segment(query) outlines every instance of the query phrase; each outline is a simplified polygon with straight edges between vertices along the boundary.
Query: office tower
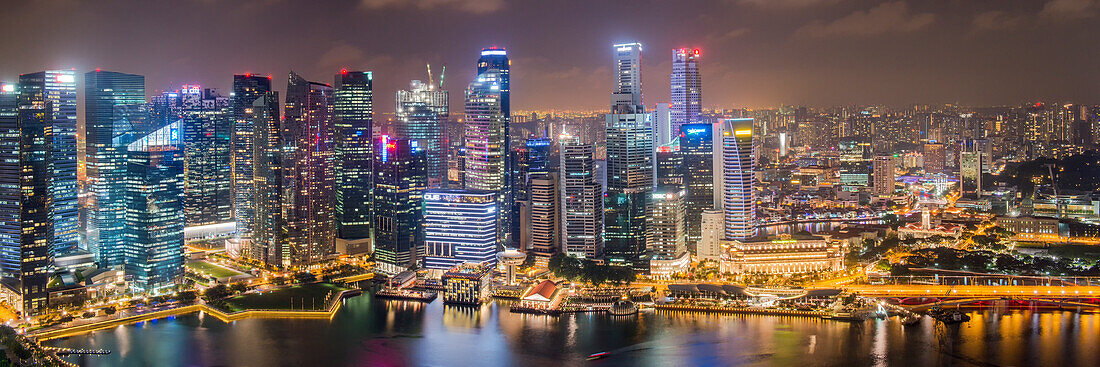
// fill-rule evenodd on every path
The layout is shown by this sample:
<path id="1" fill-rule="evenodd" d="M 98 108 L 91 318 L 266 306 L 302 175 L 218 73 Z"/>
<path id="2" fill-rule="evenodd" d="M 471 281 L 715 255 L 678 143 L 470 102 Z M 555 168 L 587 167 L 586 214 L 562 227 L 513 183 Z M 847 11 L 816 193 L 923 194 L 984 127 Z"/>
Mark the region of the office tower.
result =
<path id="1" fill-rule="evenodd" d="M 530 228 L 529 245 L 525 247 L 528 256 L 536 256 L 536 263 L 546 267 L 549 257 L 560 252 L 563 241 L 562 234 L 562 202 L 559 172 L 550 173 L 540 173 L 531 175 L 529 180 L 530 200 L 530 209 L 526 217 L 528 225 L 523 226 Z"/>
<path id="2" fill-rule="evenodd" d="M 722 127 L 723 197 L 723 210 L 725 214 L 725 239 L 747 239 L 755 236 L 756 232 L 755 201 L 753 188 L 754 180 L 754 144 L 753 119 L 749 118 L 725 119 Z"/>
<path id="3" fill-rule="evenodd" d="M 375 249 L 374 256 L 383 271 L 396 273 L 416 265 L 422 251 L 419 247 L 423 244 L 424 237 L 422 216 L 423 194 L 427 184 L 425 154 L 418 149 L 418 142 L 405 139 L 392 139 L 386 134 L 378 139 L 374 151 L 374 183 L 373 218 L 375 234 Z"/>
<path id="4" fill-rule="evenodd" d="M 605 254 L 611 261 L 639 266 L 643 264 L 634 264 L 646 249 L 646 214 L 649 196 L 654 186 L 654 158 L 653 115 L 645 113 L 642 101 L 640 71 L 640 43 L 614 45 L 615 68 L 618 72 L 611 99 L 611 113 L 606 116 L 607 166 L 607 193 L 605 199 Z"/>
<path id="5" fill-rule="evenodd" d="M 229 116 L 229 98 L 222 96 L 212 89 L 204 89 L 198 85 L 184 85 L 177 91 L 163 93 L 151 103 L 151 124 L 146 127 L 154 129 L 182 120 L 184 172 L 184 215 L 186 226 L 191 227 L 233 222 L 232 171 L 232 155 L 231 144 L 232 122 Z M 135 130 L 135 134 L 143 133 Z"/>
<path id="6" fill-rule="evenodd" d="M 681 125 L 701 122 L 701 80 L 698 68 L 699 49 L 680 48 L 673 50 L 673 70 L 671 76 L 671 105 L 670 110 L 671 132 L 674 136 L 681 133 Z"/>
<path id="7" fill-rule="evenodd" d="M 945 145 L 941 143 L 925 143 L 923 149 L 923 163 L 925 174 L 939 173 L 943 173 L 944 171 L 946 159 Z"/>
<path id="8" fill-rule="evenodd" d="M 289 76 L 282 129 L 283 141 L 283 207 L 287 252 L 282 260 L 284 267 L 307 265 L 323 260 L 334 253 L 335 225 L 335 199 L 333 97 L 333 89 L 330 85 L 307 81 L 292 71 Z"/>
<path id="9" fill-rule="evenodd" d="M 20 76 L 18 90 L 22 104 L 37 106 L 50 105 L 50 126 L 52 130 L 51 154 L 52 174 L 50 178 L 50 211 L 53 218 L 53 238 L 50 245 L 50 251 L 53 255 L 69 253 L 80 248 L 78 187 L 77 174 L 78 169 L 77 152 L 77 110 L 75 72 L 67 70 L 50 70 Z"/>
<path id="10" fill-rule="evenodd" d="M 443 123 L 449 116 L 449 96 L 447 91 L 439 89 L 433 84 L 426 84 L 418 80 L 413 80 L 410 84 L 410 89 L 396 91 L 396 112 L 397 120 L 395 132 L 398 138 L 416 140 L 427 155 L 428 167 L 429 187 L 438 188 L 444 184 L 445 163 L 444 158 L 446 152 Z"/>
<path id="11" fill-rule="evenodd" d="M 655 145 L 660 146 L 668 145 L 677 136 L 672 133 L 670 103 L 657 103 L 655 110 Z"/>
<path id="12" fill-rule="evenodd" d="M 250 238 L 255 229 L 256 184 L 254 176 L 257 157 L 255 153 L 259 129 L 270 128 L 271 121 L 262 121 L 257 125 L 256 116 L 264 116 L 270 119 L 280 120 L 278 104 L 265 103 L 258 106 L 254 103 L 267 99 L 272 92 L 271 85 L 271 77 L 248 74 L 234 75 L 229 111 L 229 117 L 232 123 L 231 147 L 232 151 L 232 179 L 233 213 L 238 237 Z M 264 110 L 253 110 L 258 108 Z"/>
<path id="13" fill-rule="evenodd" d="M 251 151 L 248 155 L 253 158 L 248 168 L 253 175 L 251 180 L 240 178 L 237 182 L 243 187 L 250 191 L 246 196 L 238 195 L 238 205 L 250 205 L 251 223 L 249 247 L 246 256 L 272 267 L 282 266 L 282 259 L 288 256 L 282 231 L 285 223 L 282 211 L 283 207 L 283 157 L 282 122 L 279 116 L 279 98 L 277 92 L 267 91 L 252 99 L 251 104 L 242 107 L 237 118 L 241 125 L 246 125 L 251 131 L 249 142 Z M 238 173 L 245 173 L 242 169 Z"/>
<path id="14" fill-rule="evenodd" d="M 504 97 L 503 91 L 504 76 L 499 69 L 489 68 L 479 74 L 476 80 L 470 83 L 466 91 L 465 116 L 466 114 L 465 189 L 486 190 L 497 192 L 498 208 L 510 208 L 512 200 L 509 182 L 509 161 L 507 131 L 507 116 L 504 112 Z M 511 210 L 501 210 L 498 231 L 501 244 L 510 244 L 508 228 L 511 228 Z M 479 61 L 479 72 L 482 65 L 485 61 Z"/>
<path id="15" fill-rule="evenodd" d="M 50 245 L 53 240 L 54 225 L 51 210 L 51 166 L 53 138 L 51 126 L 54 120 L 51 114 L 53 109 L 50 102 L 36 103 L 32 93 L 21 96 L 15 84 L 1 84 L 0 89 L 0 275 L 6 280 L 13 281 L 20 298 L 13 306 L 27 315 L 36 315 L 45 310 L 48 304 L 47 286 L 50 275 L 48 270 Z"/>
<path id="16" fill-rule="evenodd" d="M 684 217 L 686 210 L 685 203 L 686 191 L 680 188 L 658 188 L 652 195 L 649 214 L 647 218 L 647 249 L 655 259 L 669 260 L 678 258 L 686 253 L 686 235 Z"/>
<path id="17" fill-rule="evenodd" d="M 696 247 L 696 255 L 703 259 L 718 260 L 722 254 L 721 242 L 724 237 L 724 213 L 720 210 L 705 210 L 701 216 L 701 235 Z"/>
<path id="18" fill-rule="evenodd" d="M 181 149 L 182 142 L 181 137 L 186 129 L 186 119 L 169 124 L 133 141 L 127 145 L 126 205 L 124 237 L 126 274 L 133 277 L 134 286 L 145 291 L 152 291 L 176 285 L 183 275 L 185 209 L 184 178 L 185 153 Z"/>
<path id="19" fill-rule="evenodd" d="M 444 189 L 440 190 L 429 190 L 424 193 L 423 228 L 426 255 L 424 261 L 424 268 L 445 270 L 466 263 L 481 265 L 492 267 L 497 264 L 497 236 L 498 204 L 495 196 L 497 192 L 482 190 L 469 190 Z"/>
<path id="20" fill-rule="evenodd" d="M 701 216 L 703 211 L 714 209 L 714 168 L 713 125 L 708 123 L 690 123 L 681 125 L 679 138 L 680 142 L 680 148 L 678 154 L 682 157 L 683 165 L 684 186 L 686 190 L 686 210 L 685 217 L 687 240 L 690 248 L 699 240 L 701 228 Z"/>
<path id="21" fill-rule="evenodd" d="M 94 254 L 101 267 L 110 267 L 123 265 L 122 235 L 125 219 L 126 148 L 120 139 L 132 131 L 131 113 L 137 111 L 145 102 L 144 76 L 97 70 L 85 74 L 85 96 L 86 184 L 88 188 L 86 234 L 88 250 Z"/>
<path id="22" fill-rule="evenodd" d="M 983 164 L 983 154 L 979 151 L 964 151 L 960 153 L 959 174 L 961 193 L 968 198 L 981 198 Z"/>
<path id="23" fill-rule="evenodd" d="M 530 209 L 530 197 L 529 179 L 532 175 L 548 173 L 550 168 L 551 140 L 547 138 L 528 138 L 523 145 L 511 150 L 513 157 L 512 187 L 514 199 L 508 209 L 512 211 L 513 220 L 509 230 L 519 249 L 524 250 L 529 238 L 525 233 L 531 227 L 523 225 L 524 219 L 529 217 L 529 213 L 523 211 Z"/>
<path id="24" fill-rule="evenodd" d="M 561 165 L 562 197 L 564 249 L 567 254 L 583 258 L 595 259 L 603 255 L 604 245 L 604 211 L 601 185 L 596 176 L 596 167 L 594 159 L 595 147 L 591 144 L 582 144 L 576 137 L 567 137 L 561 141 Z"/>
<path id="25" fill-rule="evenodd" d="M 684 181 L 684 170 L 683 157 L 679 152 L 680 147 L 678 139 L 674 139 L 673 144 L 658 146 L 656 150 L 656 187 L 683 187 Z"/>
<path id="26" fill-rule="evenodd" d="M 512 157 L 506 153 L 512 149 L 511 139 L 510 86 L 510 68 L 511 62 L 507 55 L 507 51 L 502 47 L 492 46 L 482 50 L 477 63 L 477 73 L 479 78 L 485 73 L 487 82 L 492 83 L 494 80 L 498 88 L 499 97 L 498 102 L 503 128 L 502 127 L 503 178 L 504 188 L 497 198 L 499 202 L 505 203 L 513 201 L 513 193 L 511 188 L 513 167 Z M 506 229 L 510 228 L 511 218 L 507 211 L 501 211 L 506 214 L 502 217 L 500 230 L 507 236 Z M 507 245 L 513 242 L 506 237 L 501 243 Z M 506 208 L 502 204 L 499 208 Z M 490 76 L 495 72 L 495 77 Z"/>
<path id="27" fill-rule="evenodd" d="M 873 164 L 873 193 L 877 196 L 892 196 L 895 188 L 895 174 L 897 162 L 894 156 L 875 156 Z"/>
<path id="28" fill-rule="evenodd" d="M 335 172 L 336 188 L 335 209 L 338 237 L 342 239 L 352 239 L 369 238 L 371 227 L 370 211 L 371 207 L 370 201 L 372 185 L 372 146 L 373 104 L 372 93 L 373 73 L 369 72 L 345 70 L 335 76 L 335 122 Z"/>

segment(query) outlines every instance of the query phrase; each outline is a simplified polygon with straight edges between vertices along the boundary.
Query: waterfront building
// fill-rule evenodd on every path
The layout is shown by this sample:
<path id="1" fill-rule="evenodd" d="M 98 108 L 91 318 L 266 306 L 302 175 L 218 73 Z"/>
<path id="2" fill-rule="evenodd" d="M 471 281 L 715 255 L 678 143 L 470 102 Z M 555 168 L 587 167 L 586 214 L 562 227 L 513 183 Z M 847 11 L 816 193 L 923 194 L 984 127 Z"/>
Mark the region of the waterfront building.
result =
<path id="1" fill-rule="evenodd" d="M 543 281 L 531 286 L 521 295 L 519 302 L 518 307 L 522 309 L 537 310 L 556 310 L 559 306 L 563 297 L 562 293 L 555 282 L 548 280 Z"/>
<path id="2" fill-rule="evenodd" d="M 253 159 L 247 170 L 252 172 L 252 179 L 235 179 L 237 189 L 244 188 L 250 191 L 245 194 L 237 193 L 237 205 L 251 205 L 251 210 L 241 209 L 237 213 L 249 213 L 251 219 L 238 217 L 238 229 L 242 230 L 241 223 L 245 223 L 243 229 L 248 231 L 243 236 L 250 236 L 247 252 L 243 255 L 271 266 L 281 266 L 289 251 L 284 240 L 283 191 L 283 141 L 281 133 L 282 121 L 279 117 L 279 98 L 277 92 L 267 91 L 242 108 L 241 113 L 237 118 L 243 124 L 247 124 L 251 131 L 249 142 Z M 235 173 L 246 173 L 239 167 L 235 167 Z"/>
<path id="3" fill-rule="evenodd" d="M 373 73 L 369 71 L 350 71 L 344 70 L 335 76 L 334 91 L 334 129 L 335 209 L 337 237 L 343 240 L 371 238 L 371 204 L 373 144 L 372 132 L 373 120 Z"/>
<path id="4" fill-rule="evenodd" d="M 686 211 L 685 204 L 686 191 L 681 188 L 660 188 L 651 195 L 650 209 L 647 218 L 647 248 L 650 261 L 649 268 L 652 277 L 667 278 L 677 272 L 686 271 L 690 262 L 690 256 L 687 251 L 684 215 Z"/>
<path id="5" fill-rule="evenodd" d="M 471 82 L 466 91 L 465 114 L 466 118 L 465 149 L 465 168 L 464 187 L 468 189 L 493 191 L 497 193 L 498 208 L 511 208 L 512 198 L 510 187 L 510 154 L 508 154 L 508 116 L 505 112 L 505 97 L 504 93 L 507 71 L 496 68 L 485 68 L 483 72 L 482 64 L 490 63 L 479 59 L 479 73 L 475 81 Z M 503 244 L 509 244 L 512 210 L 499 210 L 498 240 Z M 503 52 L 503 50 L 487 50 L 482 53 L 488 52 Z"/>
<path id="6" fill-rule="evenodd" d="M 53 234 L 54 224 L 50 206 L 51 180 L 54 172 L 51 168 L 53 138 L 51 126 L 54 120 L 52 116 L 53 108 L 49 102 L 36 103 L 33 93 L 21 95 L 15 84 L 0 84 L 0 283 L 16 296 L 9 305 L 24 315 L 36 315 L 44 311 L 48 304 L 48 294 L 50 245 L 54 240 Z"/>
<path id="7" fill-rule="evenodd" d="M 375 236 L 375 257 L 381 270 L 395 274 L 414 266 L 420 258 L 422 250 L 420 248 L 424 241 L 423 218 L 423 196 L 427 184 L 425 156 L 418 148 L 418 142 L 405 139 L 392 139 L 387 135 L 382 135 L 376 142 L 374 164 L 373 217 Z"/>
<path id="8" fill-rule="evenodd" d="M 182 120 L 182 151 L 184 163 L 184 217 L 187 228 L 233 222 L 231 129 L 230 100 L 213 89 L 204 89 L 199 85 L 183 85 L 179 90 L 163 93 L 155 98 L 150 108 L 151 117 L 146 129 L 154 129 Z M 135 134 L 142 134 L 146 131 L 135 131 Z"/>
<path id="9" fill-rule="evenodd" d="M 425 151 L 427 159 L 429 184 L 430 189 L 442 187 L 445 168 L 444 151 L 443 123 L 449 116 L 449 97 L 447 91 L 436 89 L 434 85 L 424 83 L 415 79 L 410 85 L 410 89 L 396 91 L 396 115 L 397 119 L 395 130 L 396 138 L 415 140 L 419 142 L 421 149 Z"/>
<path id="10" fill-rule="evenodd" d="M 333 88 L 326 84 L 307 81 L 292 71 L 289 76 L 282 129 L 283 138 L 283 203 L 286 255 L 282 260 L 282 267 L 294 267 L 312 264 L 328 258 L 334 254 L 335 224 L 335 196 L 333 103 Z"/>
<path id="11" fill-rule="evenodd" d="M 739 118 L 737 119 L 726 119 L 722 124 L 722 207 L 725 214 L 725 238 L 733 240 L 750 238 L 755 236 L 756 231 L 755 194 L 753 190 L 755 157 L 753 150 L 754 144 L 753 119 L 749 118 Z"/>
<path id="12" fill-rule="evenodd" d="M 873 193 L 877 196 L 885 197 L 894 195 L 896 176 L 897 159 L 893 156 L 875 156 L 873 163 Z"/>
<path id="13" fill-rule="evenodd" d="M 704 211 L 714 209 L 714 141 L 713 137 L 714 131 L 713 125 L 708 123 L 688 123 L 681 125 L 679 138 L 679 149 L 676 154 L 680 155 L 683 166 L 683 179 L 686 192 L 685 202 L 686 206 L 685 218 L 687 241 L 689 247 L 695 247 L 701 236 L 701 216 Z"/>
<path id="14" fill-rule="evenodd" d="M 424 241 L 425 249 L 424 267 L 428 269 L 449 269 L 464 263 L 494 267 L 497 262 L 497 249 L 498 203 L 495 196 L 496 192 L 484 190 L 473 190 L 442 189 L 426 191 L 423 196 L 424 205 L 423 214 Z"/>
<path id="15" fill-rule="evenodd" d="M 182 148 L 186 119 L 166 125 L 127 144 L 126 208 L 124 236 L 125 250 L 125 272 L 133 279 L 132 286 L 145 291 L 155 291 L 176 285 L 183 277 L 185 209 L 184 180 L 185 153 Z"/>
<path id="16" fill-rule="evenodd" d="M 724 213 L 720 210 L 705 210 L 701 215 L 701 235 L 696 247 L 696 255 L 702 259 L 715 260 L 719 259 L 722 254 L 722 241 L 724 237 Z"/>
<path id="17" fill-rule="evenodd" d="M 443 273 L 442 280 L 444 288 L 443 297 L 445 304 L 479 305 L 490 299 L 492 290 L 491 267 L 471 264 L 460 264 Z"/>
<path id="18" fill-rule="evenodd" d="M 519 244 L 518 248 L 523 249 L 530 239 L 530 226 L 526 226 L 521 223 L 530 218 L 531 201 L 530 180 L 533 175 L 544 174 L 550 172 L 550 158 L 552 142 L 549 138 L 530 138 L 525 141 L 523 145 L 512 150 L 513 158 L 512 187 L 514 198 L 510 207 L 514 219 L 509 230 L 512 237 Z"/>
<path id="19" fill-rule="evenodd" d="M 672 50 L 672 64 L 673 70 L 670 78 L 671 94 L 670 117 L 670 131 L 673 136 L 681 135 L 682 131 L 681 125 L 702 122 L 700 117 L 702 112 L 701 97 L 701 79 L 698 68 L 698 60 L 700 56 L 700 49 L 681 48 Z"/>
<path id="20" fill-rule="evenodd" d="M 745 274 L 793 274 L 843 270 L 844 249 L 839 244 L 831 244 L 823 237 L 808 235 L 784 235 L 775 237 L 757 237 L 732 241 L 727 252 L 723 253 L 719 265 L 720 273 Z"/>
<path id="21" fill-rule="evenodd" d="M 530 256 L 534 256 L 536 265 L 544 267 L 548 264 L 549 257 L 562 251 L 562 203 L 560 179 L 557 172 L 531 175 L 529 179 L 530 199 L 530 208 L 523 228 L 530 228 L 528 244 L 523 248 Z"/>
<path id="22" fill-rule="evenodd" d="M 23 105 L 37 106 L 41 105 L 50 107 L 50 126 L 53 136 L 50 145 L 50 160 L 53 172 L 50 178 L 50 212 L 53 219 L 53 238 L 50 245 L 50 255 L 64 255 L 77 250 L 81 247 L 79 224 L 77 137 L 77 97 L 75 72 L 70 70 L 48 70 L 40 72 L 21 75 L 19 79 L 18 92 Z"/>
<path id="23" fill-rule="evenodd" d="M 255 229 L 255 206 L 259 204 L 256 198 L 256 184 L 255 173 L 257 160 L 262 160 L 254 152 L 259 149 L 257 145 L 266 145 L 266 142 L 256 142 L 257 136 L 263 134 L 269 137 L 273 136 L 261 130 L 279 126 L 279 108 L 277 103 L 263 103 L 256 106 L 256 102 L 264 102 L 274 93 L 271 88 L 271 77 L 248 74 L 234 75 L 228 115 L 232 123 L 231 136 L 233 217 L 236 223 L 236 230 L 239 238 L 250 238 Z M 266 120 L 257 121 L 257 116 L 264 116 Z"/>
<path id="24" fill-rule="evenodd" d="M 604 221 L 604 210 L 602 196 L 602 186 L 596 177 L 597 169 L 594 158 L 595 148 L 592 144 L 582 144 L 576 137 L 564 137 L 561 143 L 561 173 L 563 224 L 564 249 L 567 254 L 582 258 L 595 259 L 603 255 L 604 241 L 603 231 Z"/>
<path id="25" fill-rule="evenodd" d="M 606 183 L 604 235 L 605 239 L 604 257 L 615 263 L 631 265 L 640 268 L 644 264 L 637 263 L 646 248 L 646 214 L 649 196 L 654 186 L 654 161 L 653 114 L 645 113 L 641 92 L 640 61 L 641 44 L 636 43 L 614 45 L 615 69 L 618 73 L 611 98 L 611 113 L 606 116 Z"/>
<path id="26" fill-rule="evenodd" d="M 87 203 L 87 223 L 85 229 L 87 250 L 93 253 L 102 268 L 124 265 L 122 235 L 125 219 L 126 146 L 121 138 L 133 131 L 132 113 L 139 112 L 145 102 L 145 76 L 97 70 L 85 74 L 85 140 Z"/>

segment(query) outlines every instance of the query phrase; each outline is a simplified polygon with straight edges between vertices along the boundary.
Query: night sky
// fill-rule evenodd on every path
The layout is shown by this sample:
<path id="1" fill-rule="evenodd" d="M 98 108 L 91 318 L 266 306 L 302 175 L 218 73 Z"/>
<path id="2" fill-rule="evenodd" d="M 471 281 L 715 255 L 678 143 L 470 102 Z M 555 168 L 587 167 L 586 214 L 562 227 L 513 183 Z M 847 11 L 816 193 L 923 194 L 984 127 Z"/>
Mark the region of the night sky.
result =
<path id="1" fill-rule="evenodd" d="M 505 46 L 512 57 L 512 109 L 607 109 L 610 86 L 611 43 L 630 41 L 643 42 L 643 84 L 646 105 L 667 100 L 672 47 L 702 48 L 703 100 L 706 107 L 768 107 L 789 104 L 817 105 L 858 104 L 960 103 L 966 105 L 1015 104 L 1038 100 L 1100 103 L 1099 0 L 941 0 L 880 2 L 845 0 L 634 0 L 370 0 L 324 1 L 258 0 L 94 1 L 56 0 L 24 1 L 5 0 L 0 15 L 0 80 L 14 81 L 19 74 L 50 68 L 75 68 L 82 73 L 95 68 L 147 75 L 149 93 L 189 83 L 228 89 L 234 73 L 272 74 L 278 89 L 284 89 L 288 70 L 294 70 L 311 80 L 330 83 L 340 68 L 374 70 L 376 111 L 393 112 L 393 93 L 413 79 L 426 79 L 425 63 L 431 63 L 436 74 L 444 63 L 448 67 L 446 88 L 452 91 L 452 105 L 460 110 L 462 90 L 472 77 L 480 48 L 491 45 Z"/>

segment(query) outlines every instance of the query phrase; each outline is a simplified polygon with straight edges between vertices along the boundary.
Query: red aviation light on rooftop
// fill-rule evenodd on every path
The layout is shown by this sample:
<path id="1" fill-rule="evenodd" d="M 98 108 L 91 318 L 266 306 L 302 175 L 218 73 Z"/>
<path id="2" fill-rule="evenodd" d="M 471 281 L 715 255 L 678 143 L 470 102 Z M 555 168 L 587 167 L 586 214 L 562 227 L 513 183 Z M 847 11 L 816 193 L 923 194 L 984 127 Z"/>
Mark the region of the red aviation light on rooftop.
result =
<path id="1" fill-rule="evenodd" d="M 245 77 L 251 77 L 252 75 L 252 73 L 245 73 L 245 75 L 244 73 Z"/>
<path id="2" fill-rule="evenodd" d="M 700 50 L 699 48 L 695 48 L 693 51 L 694 55 L 698 56 L 699 54 L 700 56 Z"/>
<path id="3" fill-rule="evenodd" d="M 342 69 L 341 70 L 341 74 L 347 74 L 348 72 L 349 71 L 345 68 L 344 68 Z"/>
<path id="4" fill-rule="evenodd" d="M 103 71 L 99 68 L 96 68 L 95 70 L 96 72 L 100 72 Z"/>

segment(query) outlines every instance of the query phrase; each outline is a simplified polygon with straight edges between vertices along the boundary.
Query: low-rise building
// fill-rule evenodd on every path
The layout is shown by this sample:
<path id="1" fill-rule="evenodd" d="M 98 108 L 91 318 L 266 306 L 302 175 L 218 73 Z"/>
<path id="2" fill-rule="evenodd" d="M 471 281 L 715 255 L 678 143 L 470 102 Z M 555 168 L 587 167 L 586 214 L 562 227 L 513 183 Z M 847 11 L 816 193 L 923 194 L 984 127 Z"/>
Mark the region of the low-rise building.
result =
<path id="1" fill-rule="evenodd" d="M 484 266 L 468 264 L 462 264 L 452 268 L 443 274 L 442 278 L 444 290 L 443 295 L 444 303 L 449 304 L 458 304 L 479 305 L 491 296 L 491 281 L 490 277 L 491 269 Z"/>
<path id="2" fill-rule="evenodd" d="M 550 280 L 546 280 L 528 288 L 520 298 L 518 306 L 522 308 L 537 310 L 552 310 L 557 309 L 561 302 L 562 298 L 562 293 L 557 284 Z"/>
<path id="3" fill-rule="evenodd" d="M 843 269 L 843 249 L 841 245 L 828 243 L 824 237 L 796 234 L 773 237 L 756 237 L 741 241 L 731 241 L 729 249 L 722 257 L 719 264 L 720 272 L 736 274 L 793 274 L 826 271 L 838 271 Z"/>

